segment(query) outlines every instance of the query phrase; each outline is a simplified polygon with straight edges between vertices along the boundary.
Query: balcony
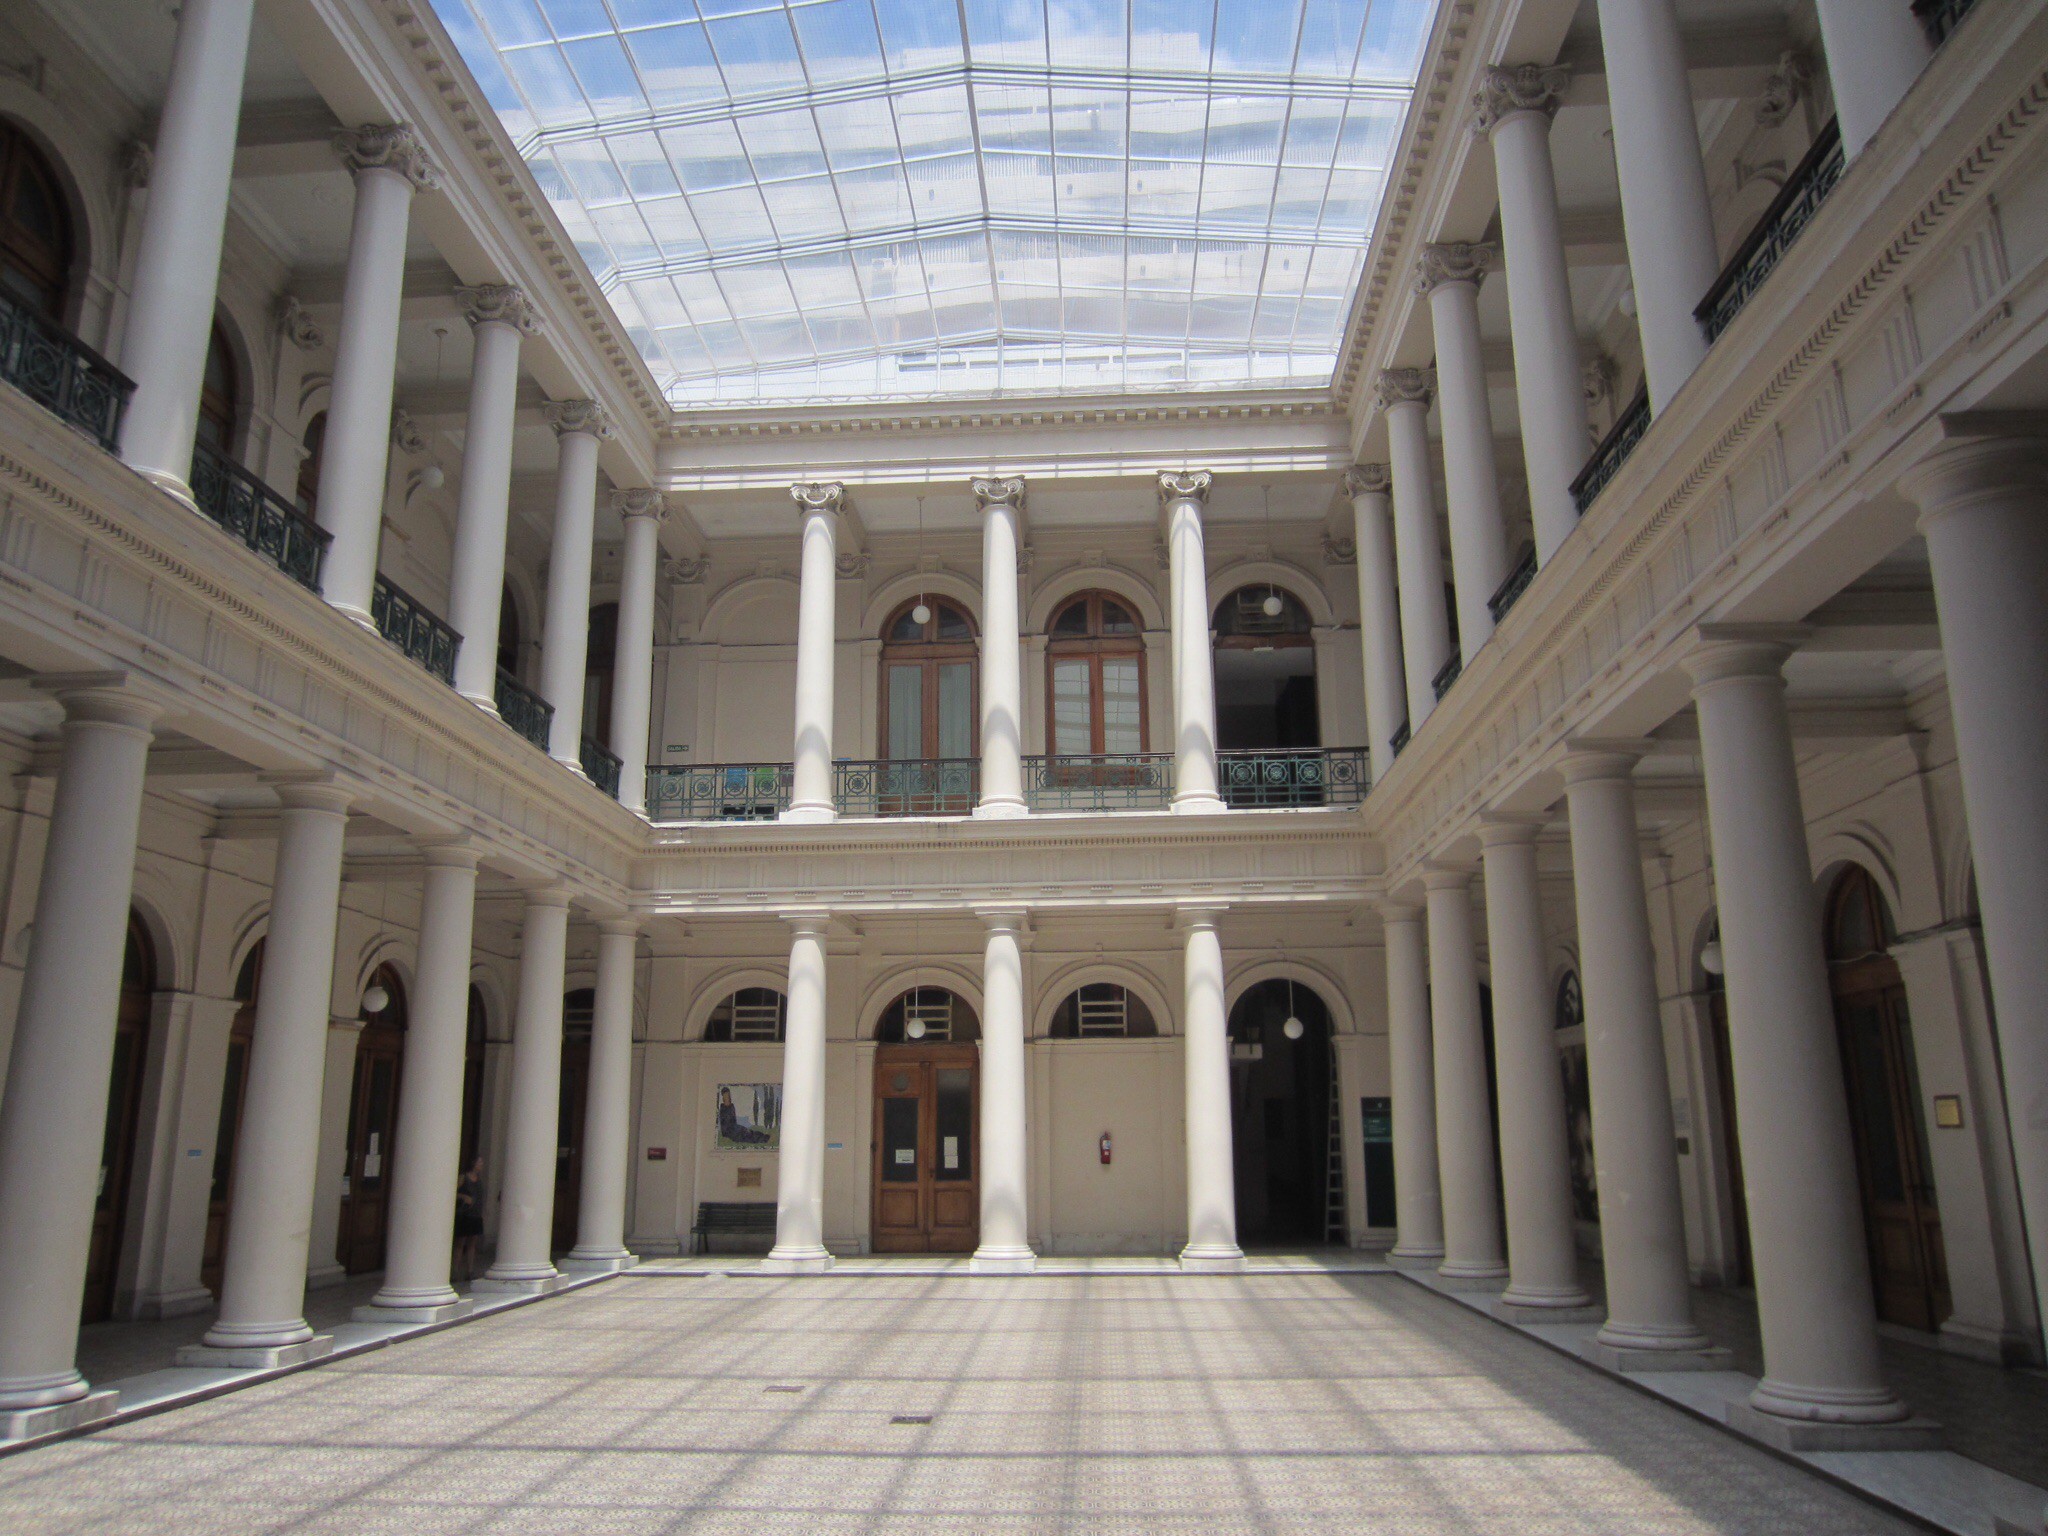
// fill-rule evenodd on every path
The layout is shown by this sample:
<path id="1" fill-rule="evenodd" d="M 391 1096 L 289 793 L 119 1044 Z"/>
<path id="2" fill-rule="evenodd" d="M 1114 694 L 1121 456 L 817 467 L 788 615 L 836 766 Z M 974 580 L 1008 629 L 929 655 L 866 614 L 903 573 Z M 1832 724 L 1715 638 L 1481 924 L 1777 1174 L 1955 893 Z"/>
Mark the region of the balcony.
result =
<path id="1" fill-rule="evenodd" d="M 1030 756 L 1023 759 L 1025 799 L 1034 812 L 1085 812 L 1165 809 L 1170 803 L 1174 786 L 1174 759 L 1171 753 Z"/>
<path id="2" fill-rule="evenodd" d="M 1829 122 L 1693 313 L 1709 345 L 1723 333 L 1778 266 L 1840 179 L 1845 166 L 1838 123 Z"/>
<path id="3" fill-rule="evenodd" d="M 500 718 L 519 734 L 544 752 L 548 750 L 554 708 L 533 691 L 526 688 L 502 668 L 497 671 L 494 692 L 496 705 Z"/>
<path id="4" fill-rule="evenodd" d="M 1405 717 L 1401 724 L 1392 735 L 1389 743 L 1392 755 L 1397 757 L 1408 744 L 1411 738 L 1410 722 Z"/>
<path id="5" fill-rule="evenodd" d="M 122 416 L 135 387 L 132 381 L 74 336 L 6 296 L 0 294 L 0 377 L 110 452 L 116 452 Z"/>
<path id="6" fill-rule="evenodd" d="M 861 761 L 841 759 L 834 764 L 834 802 L 840 814 L 855 817 L 970 815 L 978 798 L 980 762 L 974 758 Z"/>
<path id="7" fill-rule="evenodd" d="M 1931 46 L 1940 47 L 1956 29 L 1975 4 L 1975 0 L 1915 0 L 1913 8 L 1923 27 Z"/>
<path id="8" fill-rule="evenodd" d="M 1454 651 L 1432 678 L 1433 697 L 1441 702 L 1462 673 L 1462 651 Z"/>
<path id="9" fill-rule="evenodd" d="M 1577 511 L 1582 517 L 1607 484 L 1613 479 L 1648 429 L 1652 417 L 1646 383 L 1622 412 L 1613 426 L 1569 488 Z"/>
<path id="10" fill-rule="evenodd" d="M 1532 581 L 1538 568 L 1535 547 L 1525 546 L 1515 565 L 1488 601 L 1488 608 L 1496 624 L 1500 623 Z"/>
<path id="11" fill-rule="evenodd" d="M 792 766 L 787 763 L 745 763 L 656 766 L 648 768 L 647 809 L 649 819 L 656 822 L 774 820 L 790 805 Z"/>
<path id="12" fill-rule="evenodd" d="M 372 600 L 372 619 L 377 632 L 436 677 L 453 687 L 455 658 L 462 638 L 451 626 L 381 573 L 376 579 Z"/>
<path id="13" fill-rule="evenodd" d="M 615 799 L 618 798 L 622 760 L 592 738 L 586 736 L 579 739 L 579 763 L 592 784 Z"/>
<path id="14" fill-rule="evenodd" d="M 1219 794 L 1232 809 L 1295 808 L 1357 803 L 1364 798 L 1370 780 L 1365 748 L 1278 748 L 1251 750 L 1227 749 L 1218 753 Z"/>
<path id="15" fill-rule="evenodd" d="M 307 589 L 319 593 L 321 565 L 331 536 L 265 483 L 203 442 L 195 445 L 191 474 L 191 487 L 196 505 L 224 530 Z"/>

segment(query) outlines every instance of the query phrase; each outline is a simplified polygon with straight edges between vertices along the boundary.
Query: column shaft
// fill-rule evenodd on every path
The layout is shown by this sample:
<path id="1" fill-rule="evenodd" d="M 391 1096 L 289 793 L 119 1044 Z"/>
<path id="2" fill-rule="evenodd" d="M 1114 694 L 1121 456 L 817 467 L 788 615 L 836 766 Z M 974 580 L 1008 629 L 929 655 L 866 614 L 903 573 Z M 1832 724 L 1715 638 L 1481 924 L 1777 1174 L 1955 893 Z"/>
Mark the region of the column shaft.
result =
<path id="1" fill-rule="evenodd" d="M 1437 1140 L 1436 1098 L 1428 988 L 1428 963 L 1422 910 L 1411 905 L 1390 905 L 1382 909 L 1388 994 L 1390 1075 L 1393 1116 L 1397 1242 L 1391 1257 L 1428 1263 L 1444 1257 L 1444 1227 Z"/>
<path id="2" fill-rule="evenodd" d="M 663 503 L 658 493 L 628 491 L 617 500 L 623 517 L 622 566 L 614 676 L 611 747 L 621 761 L 619 802 L 631 810 L 644 812 L 651 716 L 655 600 L 660 561 L 659 532 Z"/>
<path id="3" fill-rule="evenodd" d="M 634 973 L 639 928 L 636 920 L 620 919 L 601 922 L 584 1129 L 577 1241 L 561 1267 L 573 1271 L 609 1271 L 628 1267 L 636 1261 L 625 1245 L 627 1185 L 631 1138 Z"/>
<path id="4" fill-rule="evenodd" d="M 1506 1279 L 1485 1044 L 1476 971 L 1469 873 L 1461 870 L 1432 870 L 1425 876 L 1431 1010 L 1445 1250 L 1439 1273 L 1448 1279 L 1489 1283 Z"/>
<path id="5" fill-rule="evenodd" d="M 564 418 L 557 414 L 559 458 L 542 649 L 541 694 L 554 709 L 548 750 L 555 759 L 580 770 L 589 622 L 595 497 L 600 445 L 598 430 L 563 425 Z M 558 411 L 585 402 L 564 402 Z"/>
<path id="6" fill-rule="evenodd" d="M 1452 652 L 1443 584 L 1442 552 L 1432 480 L 1426 423 L 1427 405 L 1424 399 L 1401 399 L 1385 408 L 1392 471 L 1400 616 L 1410 729 L 1418 732 L 1435 705 L 1433 682 Z"/>
<path id="7" fill-rule="evenodd" d="M 980 1175 L 981 1229 L 973 1266 L 977 1272 L 1013 1273 L 1030 1271 L 1036 1262 L 1029 1244 L 1027 1177 L 1026 1003 L 1020 942 L 1021 911 L 983 913 L 986 930 L 981 1098 Z"/>
<path id="8" fill-rule="evenodd" d="M 559 1106 L 563 1027 L 563 1001 L 569 897 L 559 890 L 545 889 L 528 893 L 523 926 L 496 1257 L 476 1290 L 550 1290 L 560 1282 L 551 1258 L 559 1131 Z"/>
<path id="9" fill-rule="evenodd" d="M 1927 65 L 1932 51 L 1918 17 L 1906 4 L 1871 4 L 1866 0 L 1817 0 L 1816 7 L 1845 156 L 1854 159 Z"/>
<path id="10" fill-rule="evenodd" d="M 1161 494 L 1166 507 L 1173 610 L 1170 617 L 1174 655 L 1175 739 L 1175 784 L 1172 808 L 1177 814 L 1205 814 L 1225 809 L 1218 790 L 1215 701 L 1204 531 L 1201 517 L 1212 479 L 1206 470 L 1189 475 L 1161 475 Z"/>
<path id="11" fill-rule="evenodd" d="M 1366 704 L 1372 773 L 1375 781 L 1387 775 L 1394 760 L 1393 739 L 1407 715 L 1398 605 L 1395 595 L 1395 545 L 1384 466 L 1366 466 L 1380 472 L 1371 479 L 1355 478 L 1348 483 L 1353 495 L 1356 559 L 1359 587 Z"/>
<path id="12" fill-rule="evenodd" d="M 984 817 L 1010 817 L 1026 814 L 1022 764 L 1022 673 L 1019 602 L 1019 522 L 1023 497 L 1022 479 L 973 482 L 983 515 L 984 619 L 981 645 L 980 794 L 975 814 Z"/>
<path id="13" fill-rule="evenodd" d="M 784 819 L 812 822 L 832 821 L 836 814 L 833 790 L 834 685 L 836 664 L 836 515 L 842 494 L 839 485 L 829 484 L 794 488 L 802 519 L 800 552 L 795 714 L 791 802 Z"/>
<path id="14" fill-rule="evenodd" d="M 1437 281 L 1429 293 L 1436 347 L 1452 561 L 1461 650 L 1469 660 L 1495 627 L 1488 602 L 1508 573 L 1505 523 L 1501 503 L 1477 307 L 1478 275 L 1468 279 Z M 1483 268 L 1492 253 L 1484 248 L 1465 248 L 1472 253 L 1462 265 Z"/>
<path id="15" fill-rule="evenodd" d="M 514 290 L 472 290 L 468 306 L 473 328 L 474 351 L 452 558 L 449 623 L 462 638 L 454 667 L 457 691 L 495 713 L 498 638 L 504 581 L 512 454 L 516 414 L 522 319 L 529 327 L 525 298 Z M 515 309 L 521 319 L 501 317 Z"/>
<path id="16" fill-rule="evenodd" d="M 827 1013 L 825 919 L 794 918 L 787 997 L 781 1137 L 778 1160 L 777 1239 L 764 1267 L 787 1273 L 815 1273 L 830 1268 L 833 1259 L 822 1243 Z"/>
<path id="17" fill-rule="evenodd" d="M 1179 1259 L 1183 1271 L 1242 1271 L 1245 1260 L 1236 1238 L 1235 1183 L 1229 1046 L 1223 957 L 1214 909 L 1197 909 L 1180 914 L 1184 937 L 1184 1022 L 1185 1118 L 1189 1236 Z"/>

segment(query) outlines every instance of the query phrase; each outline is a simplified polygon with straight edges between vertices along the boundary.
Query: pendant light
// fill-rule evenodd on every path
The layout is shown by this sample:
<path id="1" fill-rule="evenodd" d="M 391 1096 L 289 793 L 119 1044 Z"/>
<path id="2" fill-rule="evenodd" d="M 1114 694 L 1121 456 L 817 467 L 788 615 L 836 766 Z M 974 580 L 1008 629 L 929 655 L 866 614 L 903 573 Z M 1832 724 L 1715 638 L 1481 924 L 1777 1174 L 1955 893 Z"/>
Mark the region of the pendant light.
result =
<path id="1" fill-rule="evenodd" d="M 933 613 L 927 602 L 921 578 L 924 572 L 924 507 L 925 497 L 921 495 L 917 498 L 918 506 L 918 569 L 920 577 L 920 590 L 916 603 L 911 612 L 912 620 L 921 627 L 930 623 Z M 921 1026 L 918 1033 L 923 1034 Z"/>
<path id="2" fill-rule="evenodd" d="M 1284 604 L 1276 588 L 1269 581 L 1267 595 L 1261 605 L 1261 610 L 1267 618 L 1279 618 L 1283 611 Z M 1271 531 L 1270 482 L 1262 486 L 1264 501 L 1264 526 L 1269 553 L 1271 548 Z M 1298 1030 L 1288 1038 L 1299 1038 Z"/>
<path id="3" fill-rule="evenodd" d="M 378 978 L 381 972 L 381 966 L 378 972 L 373 972 L 372 980 L 362 995 L 361 1008 L 366 1015 L 382 1014 L 391 1004 L 391 994 Z M 378 930 L 377 936 L 380 940 L 384 936 L 388 897 L 388 883 L 382 883 L 380 887 Z"/>
<path id="4" fill-rule="evenodd" d="M 1282 1025 L 1282 1032 L 1286 1039 L 1297 1042 L 1305 1034 L 1305 1025 L 1296 1012 L 1295 1003 L 1294 984 L 1290 977 L 1287 981 L 1289 1003 L 1287 1015 Z"/>

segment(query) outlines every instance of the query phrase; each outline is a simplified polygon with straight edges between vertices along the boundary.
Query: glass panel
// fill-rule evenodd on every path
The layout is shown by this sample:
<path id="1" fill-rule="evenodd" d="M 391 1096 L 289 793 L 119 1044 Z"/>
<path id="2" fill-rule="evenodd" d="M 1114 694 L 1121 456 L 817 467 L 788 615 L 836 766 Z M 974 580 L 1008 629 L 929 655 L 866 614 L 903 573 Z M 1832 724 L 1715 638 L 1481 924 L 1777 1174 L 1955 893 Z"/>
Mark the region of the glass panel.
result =
<path id="1" fill-rule="evenodd" d="M 936 755 L 942 758 L 968 758 L 974 756 L 975 723 L 972 710 L 973 664 L 968 662 L 943 663 L 939 668 L 938 735 Z"/>
<path id="2" fill-rule="evenodd" d="M 1142 752 L 1139 662 L 1137 657 L 1105 657 L 1102 663 L 1103 687 L 1103 750 L 1110 755 Z"/>
<path id="3" fill-rule="evenodd" d="M 944 641 L 963 641 L 972 639 L 972 628 L 964 614 L 948 605 L 938 604 L 937 609 L 937 639 Z"/>
<path id="4" fill-rule="evenodd" d="M 918 1148 L 919 1100 L 911 1097 L 890 1097 L 882 1100 L 882 1176 L 886 1182 L 915 1182 L 918 1177 Z"/>
<path id="5" fill-rule="evenodd" d="M 1852 1110 L 1874 1199 L 1881 1201 L 1899 1201 L 1905 1198 L 1898 1130 L 1895 1122 L 1883 1036 L 1882 1010 L 1865 1001 L 1844 1001 L 1842 1006 L 1851 1059 Z"/>
<path id="6" fill-rule="evenodd" d="M 1084 755 L 1092 752 L 1092 667 L 1089 660 L 1082 658 L 1056 662 L 1053 669 L 1054 753 L 1059 754 Z"/>
<path id="7" fill-rule="evenodd" d="M 1116 602 L 1105 600 L 1102 605 L 1102 621 L 1101 630 L 1104 635 L 1125 635 L 1138 633 L 1138 625 L 1126 609 Z"/>
<path id="8" fill-rule="evenodd" d="M 972 1179 L 973 1070 L 966 1067 L 945 1067 L 936 1072 L 936 1129 L 938 1139 L 935 1178 L 942 1181 L 961 1181 Z"/>
<path id="9" fill-rule="evenodd" d="M 1050 634 L 1066 636 L 1085 636 L 1088 632 L 1087 601 L 1083 599 L 1072 604 L 1061 611 L 1050 628 Z"/>
<path id="10" fill-rule="evenodd" d="M 892 665 L 889 669 L 887 755 L 892 760 L 916 759 L 924 756 L 923 733 L 923 667 L 916 665 Z"/>

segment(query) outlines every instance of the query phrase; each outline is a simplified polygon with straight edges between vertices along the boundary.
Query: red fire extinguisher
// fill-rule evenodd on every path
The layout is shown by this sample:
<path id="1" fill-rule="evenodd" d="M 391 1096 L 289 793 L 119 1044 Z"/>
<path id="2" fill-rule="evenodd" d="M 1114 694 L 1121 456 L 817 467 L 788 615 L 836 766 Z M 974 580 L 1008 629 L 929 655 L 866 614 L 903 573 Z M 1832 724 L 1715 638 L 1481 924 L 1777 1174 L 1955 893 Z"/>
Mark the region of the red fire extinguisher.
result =
<path id="1" fill-rule="evenodd" d="M 1112 1163 L 1112 1138 L 1110 1133 L 1105 1130 L 1099 1138 L 1099 1153 L 1100 1163 L 1105 1166 Z"/>

